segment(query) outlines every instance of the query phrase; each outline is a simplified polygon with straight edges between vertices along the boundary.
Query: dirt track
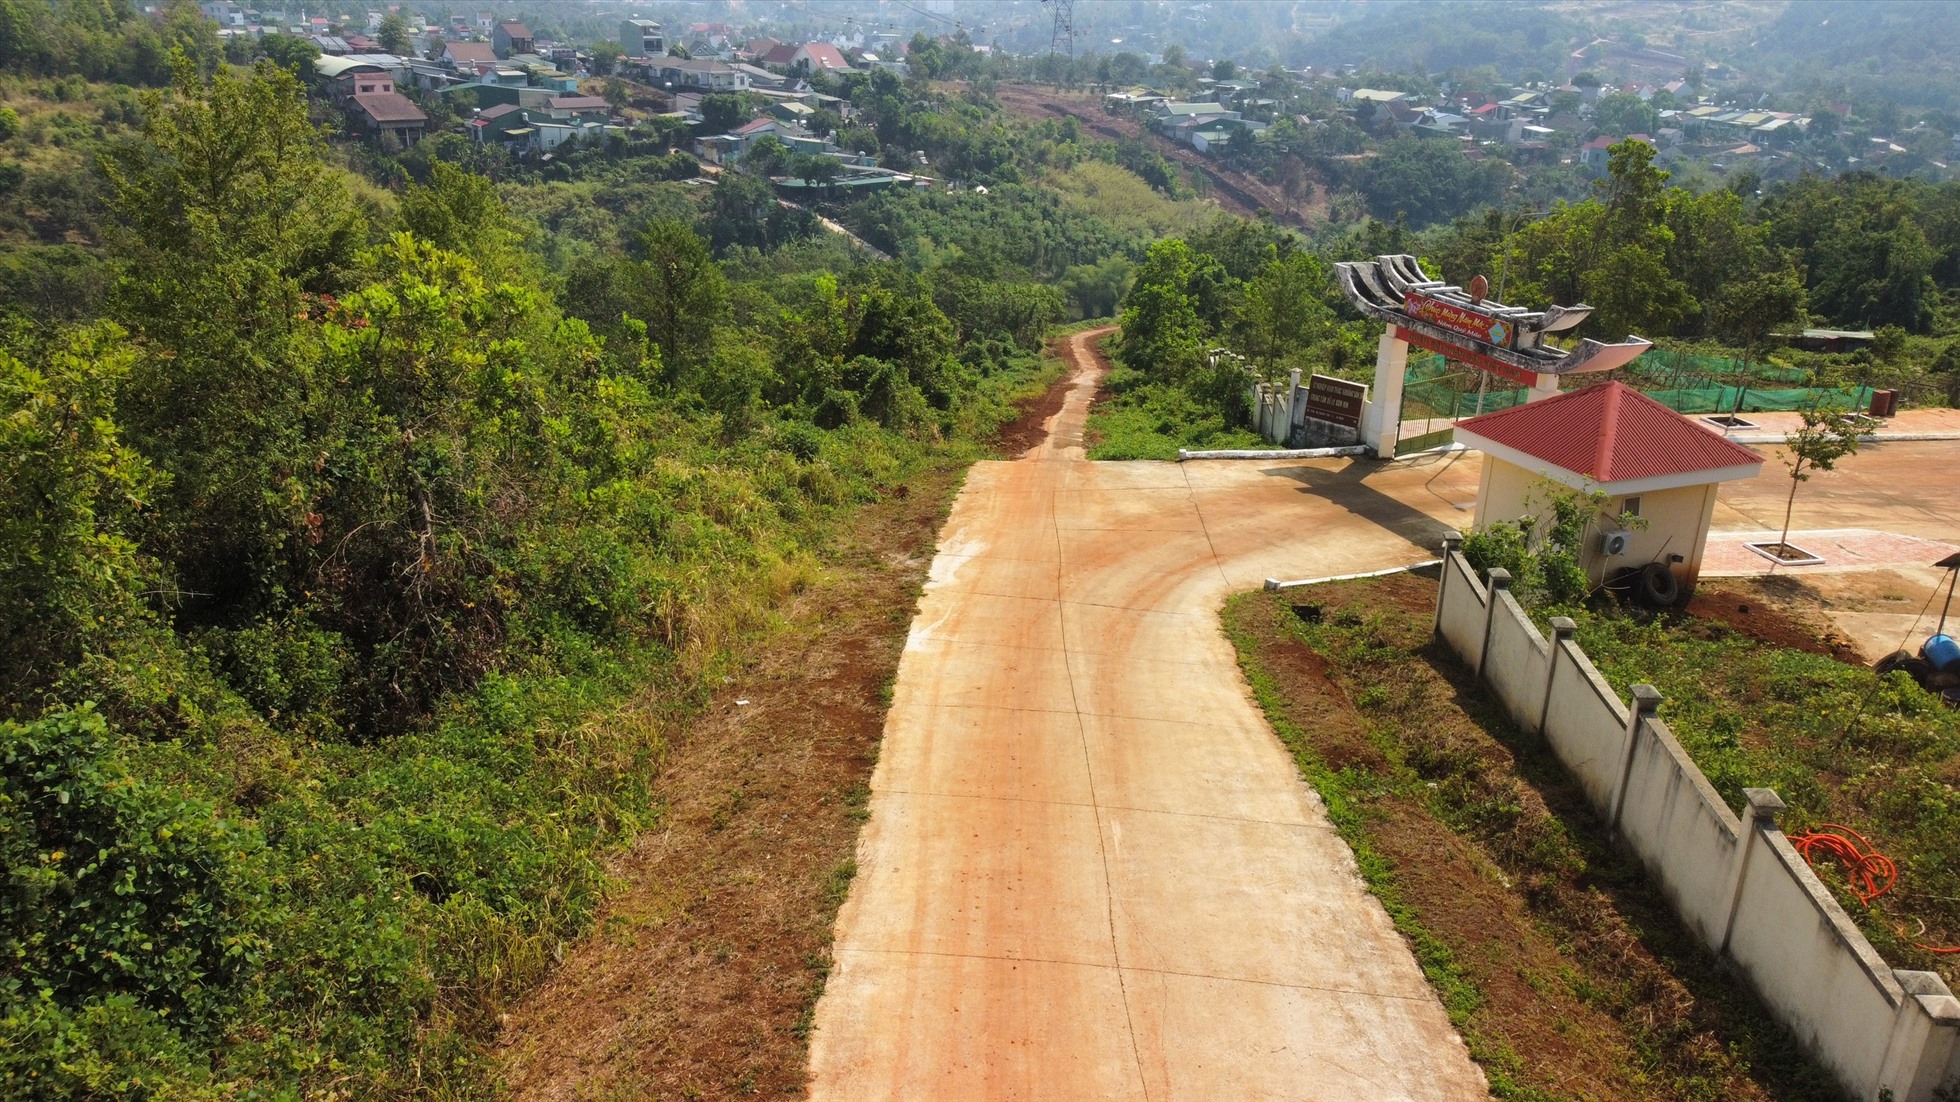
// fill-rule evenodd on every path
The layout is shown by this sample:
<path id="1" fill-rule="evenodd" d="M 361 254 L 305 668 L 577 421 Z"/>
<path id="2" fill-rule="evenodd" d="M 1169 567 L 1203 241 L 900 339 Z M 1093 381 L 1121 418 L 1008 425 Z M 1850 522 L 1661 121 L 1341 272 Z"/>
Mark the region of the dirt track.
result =
<path id="1" fill-rule="evenodd" d="M 1308 227 L 1313 203 L 1291 203 L 1277 188 L 1246 175 L 1226 170 L 1189 147 L 1176 144 L 1141 128 L 1135 121 L 1106 114 L 1091 96 L 1035 86 L 1012 85 L 998 87 L 995 98 L 1011 113 L 1030 118 L 1072 117 L 1089 131 L 1109 140 L 1140 139 L 1172 161 L 1205 177 L 1212 189 L 1212 196 L 1226 211 L 1248 217 L 1267 210 L 1281 223 L 1302 228 Z"/>
<path id="2" fill-rule="evenodd" d="M 1046 441 L 1016 461 L 977 464 L 948 519 L 899 670 L 851 893 L 839 917 L 833 971 L 818 1009 L 811 1053 L 812 1099 L 1484 1098 L 1484 1082 L 1389 919 L 1354 874 L 1351 857 L 1248 695 L 1215 614 L 1225 594 L 1273 575 L 1312 576 L 1422 558 L 1471 487 L 1448 465 L 1086 463 L 1081 429 L 1101 372 L 1082 333 L 1070 342 L 1081 369 Z"/>

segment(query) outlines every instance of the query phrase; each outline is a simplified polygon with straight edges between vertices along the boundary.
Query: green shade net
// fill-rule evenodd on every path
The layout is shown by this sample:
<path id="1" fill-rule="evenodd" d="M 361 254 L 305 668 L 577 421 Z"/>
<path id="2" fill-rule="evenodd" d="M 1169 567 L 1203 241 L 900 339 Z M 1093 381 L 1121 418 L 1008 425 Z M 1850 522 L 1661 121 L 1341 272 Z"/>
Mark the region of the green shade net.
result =
<path id="1" fill-rule="evenodd" d="M 1565 389 L 1616 379 L 1683 414 L 1727 413 L 1736 410 L 1739 396 L 1741 412 L 1792 411 L 1828 402 L 1862 410 L 1870 403 L 1871 387 L 1791 386 L 1812 379 L 1809 370 L 1689 353 L 1653 350 L 1614 372 L 1571 377 Z M 1529 390 L 1492 375 L 1479 395 L 1480 375 L 1431 352 L 1411 357 L 1405 374 L 1403 420 L 1459 419 L 1509 408 L 1527 401 Z"/>

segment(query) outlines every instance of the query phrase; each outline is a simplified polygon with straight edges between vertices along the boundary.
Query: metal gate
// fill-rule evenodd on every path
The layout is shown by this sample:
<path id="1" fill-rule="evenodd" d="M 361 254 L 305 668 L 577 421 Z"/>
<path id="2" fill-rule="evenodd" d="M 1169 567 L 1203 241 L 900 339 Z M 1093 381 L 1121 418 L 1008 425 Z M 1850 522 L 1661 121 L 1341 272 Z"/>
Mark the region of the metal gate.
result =
<path id="1" fill-rule="evenodd" d="M 1453 441 L 1455 421 L 1523 403 L 1529 392 L 1524 388 L 1433 354 L 1409 359 L 1402 392 L 1401 427 L 1394 451 L 1399 456 L 1446 446 Z"/>

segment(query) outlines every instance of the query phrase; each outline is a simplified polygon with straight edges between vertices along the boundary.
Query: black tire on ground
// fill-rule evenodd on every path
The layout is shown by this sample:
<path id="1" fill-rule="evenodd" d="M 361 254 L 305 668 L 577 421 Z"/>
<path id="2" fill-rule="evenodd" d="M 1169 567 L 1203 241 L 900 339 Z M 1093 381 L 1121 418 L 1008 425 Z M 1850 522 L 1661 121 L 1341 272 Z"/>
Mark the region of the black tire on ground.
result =
<path id="1" fill-rule="evenodd" d="M 1931 673 L 1921 680 L 1922 686 L 1931 692 L 1939 692 L 1949 689 L 1960 688 L 1960 670 L 1950 670 Z"/>
<path id="2" fill-rule="evenodd" d="M 1898 650 L 1881 658 L 1873 665 L 1873 669 L 1878 675 L 1882 676 L 1900 667 L 1901 663 L 1915 657 L 1910 651 Z"/>
<path id="3" fill-rule="evenodd" d="M 1894 669 L 1905 673 L 1924 688 L 1927 680 L 1934 672 L 1931 664 L 1922 658 L 1914 656 L 1909 656 L 1895 665 Z"/>
<path id="4" fill-rule="evenodd" d="M 1636 587 L 1636 593 L 1641 602 L 1655 608 L 1666 608 L 1674 606 L 1680 598 L 1680 583 L 1666 564 L 1652 563 L 1642 569 Z"/>

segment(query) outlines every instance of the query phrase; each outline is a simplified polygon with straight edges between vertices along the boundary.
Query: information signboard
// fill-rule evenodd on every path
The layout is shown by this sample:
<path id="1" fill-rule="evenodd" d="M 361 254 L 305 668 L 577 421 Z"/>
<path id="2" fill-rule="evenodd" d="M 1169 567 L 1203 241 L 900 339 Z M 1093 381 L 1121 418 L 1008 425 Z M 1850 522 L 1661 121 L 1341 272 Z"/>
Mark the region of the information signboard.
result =
<path id="1" fill-rule="evenodd" d="M 1310 380 L 1305 408 L 1305 416 L 1348 427 L 1359 428 L 1368 387 L 1363 384 L 1316 374 Z"/>

